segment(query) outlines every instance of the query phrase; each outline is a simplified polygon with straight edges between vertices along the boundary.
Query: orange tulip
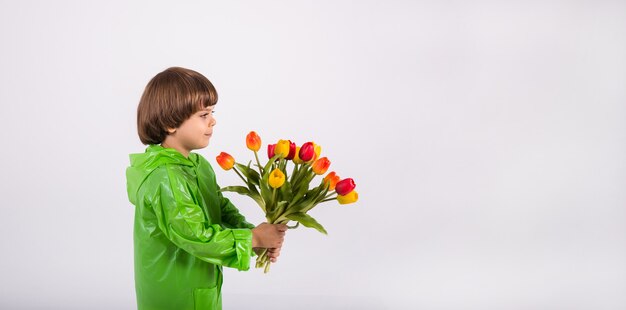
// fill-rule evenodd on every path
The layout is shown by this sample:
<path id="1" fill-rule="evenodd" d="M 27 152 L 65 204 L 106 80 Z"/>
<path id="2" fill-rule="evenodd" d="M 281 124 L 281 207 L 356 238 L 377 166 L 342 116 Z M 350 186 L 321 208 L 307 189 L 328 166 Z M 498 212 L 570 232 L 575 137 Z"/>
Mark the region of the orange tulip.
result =
<path id="1" fill-rule="evenodd" d="M 255 152 L 259 150 L 261 146 L 261 139 L 259 135 L 254 131 L 251 131 L 246 137 L 246 142 L 247 148 Z"/>
<path id="2" fill-rule="evenodd" d="M 233 168 L 235 161 L 233 157 L 227 153 L 223 152 L 221 152 L 216 158 L 217 161 L 221 168 L 225 170 L 229 170 Z"/>
<path id="3" fill-rule="evenodd" d="M 312 165 L 312 169 L 315 174 L 320 175 L 325 173 L 328 169 L 331 163 L 326 157 L 322 157 L 314 162 Z"/>
<path id="4" fill-rule="evenodd" d="M 340 180 L 340 177 L 333 171 L 334 172 L 330 172 L 325 178 L 324 176 L 323 182 L 328 184 L 329 188 L 327 189 L 330 191 L 334 190 L 336 185 Z"/>
<path id="5" fill-rule="evenodd" d="M 354 190 L 349 193 L 343 196 L 338 194 L 337 199 L 340 204 L 347 204 L 356 202 L 358 199 L 358 193 Z"/>

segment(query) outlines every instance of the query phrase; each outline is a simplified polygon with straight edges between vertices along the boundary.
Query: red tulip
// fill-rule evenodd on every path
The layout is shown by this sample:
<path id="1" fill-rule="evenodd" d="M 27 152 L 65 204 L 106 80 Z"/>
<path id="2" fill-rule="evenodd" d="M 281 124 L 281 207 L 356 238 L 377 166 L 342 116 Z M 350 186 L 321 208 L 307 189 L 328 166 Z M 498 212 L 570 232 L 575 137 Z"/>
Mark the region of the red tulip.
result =
<path id="1" fill-rule="evenodd" d="M 315 174 L 320 175 L 324 174 L 328 169 L 331 163 L 328 159 L 327 157 L 322 157 L 314 162 L 312 165 L 312 169 Z"/>
<path id="2" fill-rule="evenodd" d="M 267 148 L 268 154 L 268 158 L 270 159 L 275 156 L 275 152 L 274 151 L 276 144 L 268 144 L 268 150 Z"/>
<path id="3" fill-rule="evenodd" d="M 355 189 L 356 185 L 353 179 L 351 178 L 347 178 L 342 180 L 337 183 L 335 187 L 335 191 L 340 195 L 344 196 L 351 192 Z"/>
<path id="4" fill-rule="evenodd" d="M 217 161 L 221 168 L 225 169 L 223 170 L 228 170 L 232 169 L 235 163 L 235 161 L 233 157 L 227 153 L 223 152 L 221 152 L 216 158 Z"/>
<path id="5" fill-rule="evenodd" d="M 290 146 L 289 150 L 289 154 L 286 158 L 287 160 L 291 160 L 295 157 L 296 153 L 296 144 L 290 140 L 289 139 Z"/>
<path id="6" fill-rule="evenodd" d="M 315 154 L 314 144 L 311 142 L 305 142 L 301 147 L 299 153 L 299 158 L 304 162 L 308 162 L 314 158 Z"/>

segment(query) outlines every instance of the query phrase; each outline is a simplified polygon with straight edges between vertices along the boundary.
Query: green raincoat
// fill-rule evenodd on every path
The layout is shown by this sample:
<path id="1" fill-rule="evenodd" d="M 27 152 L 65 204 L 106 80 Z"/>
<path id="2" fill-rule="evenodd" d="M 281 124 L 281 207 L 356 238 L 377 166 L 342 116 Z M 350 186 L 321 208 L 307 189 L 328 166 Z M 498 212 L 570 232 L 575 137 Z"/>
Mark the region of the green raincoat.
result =
<path id="1" fill-rule="evenodd" d="M 176 150 L 156 145 L 149 145 L 144 153 L 130 155 L 131 166 L 126 170 L 128 198 L 135 207 L 134 238 L 134 261 L 136 296 L 138 309 L 166 309 L 170 310 L 203 309 L 221 309 L 222 265 L 248 271 L 252 252 L 252 224 L 248 223 L 231 202 L 219 192 L 213 169 L 202 156 L 191 152 L 187 159 Z"/>

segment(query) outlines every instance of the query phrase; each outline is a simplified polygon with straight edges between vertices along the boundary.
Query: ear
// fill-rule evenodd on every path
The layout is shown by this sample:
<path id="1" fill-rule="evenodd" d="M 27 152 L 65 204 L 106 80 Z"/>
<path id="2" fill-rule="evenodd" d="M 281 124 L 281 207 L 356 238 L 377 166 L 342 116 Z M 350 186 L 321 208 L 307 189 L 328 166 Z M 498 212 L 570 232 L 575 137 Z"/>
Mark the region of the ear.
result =
<path id="1" fill-rule="evenodd" d="M 172 134 L 176 132 L 176 128 L 168 128 L 166 129 L 168 133 L 168 134 Z"/>

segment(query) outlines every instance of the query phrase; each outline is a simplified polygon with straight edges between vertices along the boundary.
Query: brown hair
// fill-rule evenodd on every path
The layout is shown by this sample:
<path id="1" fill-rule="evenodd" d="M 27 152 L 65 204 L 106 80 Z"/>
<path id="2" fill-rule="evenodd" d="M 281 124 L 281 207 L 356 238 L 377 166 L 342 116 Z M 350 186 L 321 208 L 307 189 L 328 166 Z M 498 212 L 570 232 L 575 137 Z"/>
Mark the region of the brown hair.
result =
<path id="1" fill-rule="evenodd" d="M 216 104 L 218 99 L 217 93 L 211 82 L 203 75 L 195 71 L 178 67 L 171 67 L 158 74 L 149 81 L 140 100 L 137 111 L 137 125 L 139 137 L 143 144 L 160 144 L 168 134 L 167 129 L 179 127 L 182 123 L 192 115 L 202 109 Z"/>

